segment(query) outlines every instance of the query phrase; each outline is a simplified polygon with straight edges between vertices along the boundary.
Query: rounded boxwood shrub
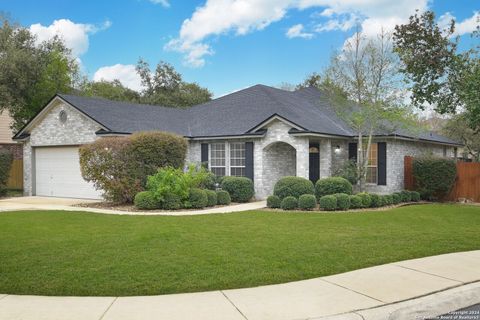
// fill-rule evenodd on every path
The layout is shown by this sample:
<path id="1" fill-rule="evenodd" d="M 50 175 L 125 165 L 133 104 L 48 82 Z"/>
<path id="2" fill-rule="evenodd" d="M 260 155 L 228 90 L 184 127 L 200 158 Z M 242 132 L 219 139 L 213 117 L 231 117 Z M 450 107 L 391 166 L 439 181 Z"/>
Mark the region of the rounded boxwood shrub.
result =
<path id="1" fill-rule="evenodd" d="M 222 179 L 221 186 L 222 189 L 228 192 L 233 202 L 247 202 L 253 197 L 254 193 L 254 188 L 253 181 L 250 179 L 245 177 L 241 177 L 227 176 Z"/>
<path id="2" fill-rule="evenodd" d="M 298 207 L 302 210 L 312 210 L 316 208 L 317 203 L 315 195 L 311 194 L 303 194 L 305 195 L 301 195 L 298 200 Z"/>
<path id="3" fill-rule="evenodd" d="M 206 207 L 208 203 L 208 198 L 207 194 L 204 189 L 195 188 L 191 188 L 189 192 L 189 207 L 191 208 L 200 209 Z"/>
<path id="4" fill-rule="evenodd" d="M 382 207 L 386 205 L 385 202 L 384 196 L 382 195 L 377 195 L 378 197 L 378 203 L 377 201 L 378 206 L 376 207 Z M 372 201 L 373 203 L 373 199 L 372 197 Z"/>
<path id="5" fill-rule="evenodd" d="M 411 201 L 416 202 L 420 201 L 420 193 L 416 191 L 412 191 L 410 192 L 411 200 Z"/>
<path id="6" fill-rule="evenodd" d="M 385 206 L 389 206 L 393 204 L 393 196 L 391 195 L 384 195 L 382 196 L 383 200 Z"/>
<path id="7" fill-rule="evenodd" d="M 402 202 L 410 202 L 411 200 L 411 196 L 410 191 L 406 190 L 404 190 L 400 192 L 400 194 Z"/>
<path id="8" fill-rule="evenodd" d="M 281 206 L 281 200 L 278 196 L 272 195 L 267 198 L 267 207 L 272 208 L 280 208 Z"/>
<path id="9" fill-rule="evenodd" d="M 318 180 L 315 186 L 315 193 L 318 199 L 326 195 L 332 195 L 338 193 L 352 194 L 353 189 L 352 185 L 349 181 L 344 178 L 340 177 L 332 177 Z"/>
<path id="10" fill-rule="evenodd" d="M 297 208 L 298 204 L 298 202 L 296 198 L 292 196 L 286 196 L 281 202 L 281 208 L 284 210 L 293 210 Z"/>
<path id="11" fill-rule="evenodd" d="M 228 192 L 224 190 L 218 190 L 217 192 L 216 190 L 217 200 L 217 204 L 220 205 L 229 205 L 231 202 L 231 198 Z"/>
<path id="12" fill-rule="evenodd" d="M 216 205 L 217 203 L 217 193 L 215 191 L 211 190 L 205 190 L 205 191 L 207 195 L 207 207 L 211 207 Z"/>
<path id="13" fill-rule="evenodd" d="M 360 196 L 356 195 L 350 195 L 350 208 L 355 209 L 361 208 L 363 207 L 362 198 Z"/>
<path id="14" fill-rule="evenodd" d="M 336 197 L 337 201 L 337 209 L 340 210 L 348 210 L 350 207 L 350 197 L 348 194 L 342 193 L 338 193 L 334 195 Z"/>
<path id="15" fill-rule="evenodd" d="M 327 211 L 332 211 L 336 210 L 337 206 L 337 198 L 333 195 L 324 195 L 326 196 L 322 196 L 319 201 L 320 208 Z"/>
<path id="16" fill-rule="evenodd" d="M 155 198 L 153 193 L 148 191 L 143 191 L 136 194 L 134 200 L 134 205 L 139 209 L 145 210 L 149 210 L 158 209 L 159 205 Z"/>
<path id="17" fill-rule="evenodd" d="M 379 207 L 383 206 L 383 204 L 382 197 L 380 195 L 376 194 L 370 194 L 371 202 L 370 207 L 376 208 L 374 207 Z"/>
<path id="18" fill-rule="evenodd" d="M 304 194 L 310 194 L 314 195 L 315 193 L 314 185 L 310 180 L 300 177 L 287 176 L 282 178 L 278 180 L 274 187 L 274 195 L 275 195 L 282 199 L 288 196 L 292 196 L 298 198 Z"/>
<path id="19" fill-rule="evenodd" d="M 371 205 L 371 198 L 370 194 L 369 194 L 365 192 L 361 192 L 363 193 L 358 193 L 357 196 L 359 196 L 362 200 L 362 207 L 365 208 L 369 208 Z"/>
<path id="20" fill-rule="evenodd" d="M 392 194 L 392 202 L 393 204 L 397 204 L 401 203 L 401 197 L 400 193 L 396 192 Z"/>
<path id="21" fill-rule="evenodd" d="M 161 203 L 161 207 L 162 209 L 171 210 L 176 210 L 181 208 L 182 206 L 182 200 L 180 196 L 174 193 L 168 193 L 164 195 L 163 200 Z"/>

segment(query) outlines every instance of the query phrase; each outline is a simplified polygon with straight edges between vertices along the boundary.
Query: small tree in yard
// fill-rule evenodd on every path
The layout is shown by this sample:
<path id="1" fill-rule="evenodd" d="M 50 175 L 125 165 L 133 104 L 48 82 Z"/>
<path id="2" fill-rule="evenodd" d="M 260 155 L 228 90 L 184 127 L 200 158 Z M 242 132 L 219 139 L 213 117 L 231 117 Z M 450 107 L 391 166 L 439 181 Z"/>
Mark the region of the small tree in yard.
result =
<path id="1" fill-rule="evenodd" d="M 413 162 L 413 175 L 415 179 L 416 187 L 423 199 L 430 200 L 440 200 L 444 198 L 452 188 L 455 181 L 457 171 L 455 161 L 450 159 L 431 157 L 433 156 L 427 156 L 425 157 L 415 158 Z"/>
<path id="2" fill-rule="evenodd" d="M 359 31 L 345 44 L 343 50 L 333 56 L 330 66 L 326 72 L 327 79 L 322 87 L 332 100 L 338 115 L 356 131 L 358 141 L 357 174 L 360 191 L 364 190 L 367 172 L 368 161 L 373 135 L 381 132 L 385 134 L 392 132 L 398 127 L 409 128 L 409 124 L 413 122 L 413 117 L 409 109 L 397 101 L 402 101 L 404 93 L 401 87 L 397 72 L 398 66 L 398 60 L 392 49 L 391 42 L 391 35 L 382 30 L 380 34 L 374 39 L 368 39 Z"/>
<path id="3" fill-rule="evenodd" d="M 467 117 L 469 116 L 465 114 L 460 114 L 454 116 L 447 121 L 442 131 L 445 135 L 455 140 L 463 143 L 465 147 L 465 155 L 470 155 L 475 162 L 480 162 L 480 131 L 478 132 L 469 127 Z"/>

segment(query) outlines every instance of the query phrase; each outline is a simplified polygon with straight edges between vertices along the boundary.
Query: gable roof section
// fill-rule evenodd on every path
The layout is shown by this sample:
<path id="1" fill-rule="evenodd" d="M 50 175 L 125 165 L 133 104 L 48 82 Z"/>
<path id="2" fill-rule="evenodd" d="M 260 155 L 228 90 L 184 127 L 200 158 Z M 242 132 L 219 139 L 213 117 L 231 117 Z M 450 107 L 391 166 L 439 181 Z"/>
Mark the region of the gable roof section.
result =
<path id="1" fill-rule="evenodd" d="M 295 134 L 315 134 L 351 138 L 356 136 L 355 132 L 337 115 L 330 102 L 322 92 L 314 88 L 307 88 L 291 92 L 262 85 L 256 85 L 187 109 L 169 108 L 165 107 L 113 101 L 101 98 L 95 98 L 61 94 L 57 96 L 105 128 L 101 134 L 128 134 L 138 131 L 145 131 L 158 130 L 172 132 L 187 137 L 194 138 L 250 136 L 260 136 L 264 133 L 261 129 L 273 119 L 278 119 L 291 125 Z M 415 136 L 404 132 L 397 131 L 393 133 L 383 134 L 379 133 L 378 136 L 395 136 L 447 144 L 460 145 L 455 141 L 429 132 Z M 23 128 L 15 137 L 27 134 Z M 28 129 L 34 117 L 24 128 Z"/>

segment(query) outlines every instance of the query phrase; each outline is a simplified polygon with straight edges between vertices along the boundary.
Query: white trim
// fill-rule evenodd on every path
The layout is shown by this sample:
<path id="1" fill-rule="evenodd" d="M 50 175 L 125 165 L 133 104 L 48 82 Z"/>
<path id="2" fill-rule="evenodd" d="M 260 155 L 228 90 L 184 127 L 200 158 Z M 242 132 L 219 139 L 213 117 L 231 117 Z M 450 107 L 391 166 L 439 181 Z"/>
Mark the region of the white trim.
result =
<path id="1" fill-rule="evenodd" d="M 249 132 L 253 132 L 266 126 L 272 122 L 276 120 L 277 120 L 281 121 L 290 126 L 296 129 L 300 130 L 304 130 L 304 128 L 300 127 L 297 125 L 278 115 L 273 115 L 275 116 L 271 117 L 268 119 L 259 124 L 255 127 L 249 130 Z"/>
<path id="2" fill-rule="evenodd" d="M 264 134 L 260 135 L 256 134 L 258 135 L 248 135 L 228 136 L 224 136 L 204 137 L 193 137 L 187 138 L 188 140 L 195 141 L 208 141 L 212 140 L 212 141 L 216 140 L 239 139 L 259 139 L 264 137 L 266 135 Z"/>
<path id="3" fill-rule="evenodd" d="M 294 133 L 290 133 L 290 135 L 295 136 L 299 136 L 318 137 L 343 140 L 349 140 L 353 138 L 346 136 L 342 136 L 323 134 L 319 133 L 301 132 L 296 132 Z"/>

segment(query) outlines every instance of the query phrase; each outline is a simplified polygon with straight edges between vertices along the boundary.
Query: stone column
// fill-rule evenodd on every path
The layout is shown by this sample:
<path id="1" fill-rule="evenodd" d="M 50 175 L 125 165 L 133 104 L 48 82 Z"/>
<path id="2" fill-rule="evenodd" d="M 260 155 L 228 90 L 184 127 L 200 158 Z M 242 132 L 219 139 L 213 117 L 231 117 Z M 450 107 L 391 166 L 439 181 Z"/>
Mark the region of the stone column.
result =
<path id="1" fill-rule="evenodd" d="M 296 176 L 305 178 L 309 180 L 309 139 L 304 137 L 297 137 L 295 142 L 296 154 Z"/>
<path id="2" fill-rule="evenodd" d="M 324 178 L 329 177 L 331 176 L 332 164 L 332 149 L 331 140 L 329 139 L 325 139 L 320 141 L 320 178 Z"/>

